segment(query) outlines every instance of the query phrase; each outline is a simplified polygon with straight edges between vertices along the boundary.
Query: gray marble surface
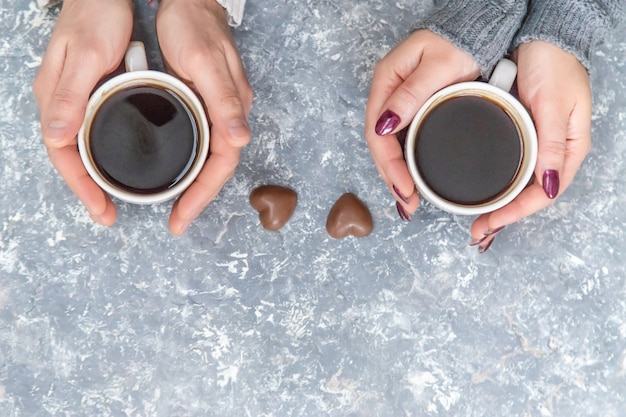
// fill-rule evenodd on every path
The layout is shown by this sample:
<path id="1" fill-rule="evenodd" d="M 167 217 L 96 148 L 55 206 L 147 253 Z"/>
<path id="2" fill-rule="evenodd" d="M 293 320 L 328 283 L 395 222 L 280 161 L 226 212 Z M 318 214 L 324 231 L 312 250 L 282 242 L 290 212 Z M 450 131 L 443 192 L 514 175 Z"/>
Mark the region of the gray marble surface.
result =
<path id="1" fill-rule="evenodd" d="M 51 166 L 41 141 L 37 106 L 30 89 L 59 10 L 43 14 L 33 0 L 0 0 L 0 175 L 0 416 L 47 416 L 622 416 L 626 415 L 626 159 L 626 27 L 619 28 L 594 55 L 594 147 L 571 187 L 554 206 L 502 231 L 487 254 L 468 247 L 471 218 L 452 216 L 424 204 L 409 224 L 398 220 L 393 202 L 372 163 L 363 138 L 363 115 L 374 63 L 407 34 L 409 26 L 429 5 L 410 0 L 250 0 L 244 24 L 235 32 L 257 98 L 250 119 L 255 139 L 245 150 L 235 176 L 183 237 L 175 238 L 166 230 L 170 204 L 145 207 L 119 204 L 119 221 L 110 229 L 96 225 Z M 374 233 L 367 238 L 334 240 L 324 232 L 325 217 L 336 198 L 350 190 L 367 202 L 375 221 Z M 289 186 L 299 192 L 299 204 L 291 221 L 277 233 L 264 231 L 247 199 L 254 186 L 270 183 Z M 140 21 L 149 33 L 152 10 L 144 9 Z"/>

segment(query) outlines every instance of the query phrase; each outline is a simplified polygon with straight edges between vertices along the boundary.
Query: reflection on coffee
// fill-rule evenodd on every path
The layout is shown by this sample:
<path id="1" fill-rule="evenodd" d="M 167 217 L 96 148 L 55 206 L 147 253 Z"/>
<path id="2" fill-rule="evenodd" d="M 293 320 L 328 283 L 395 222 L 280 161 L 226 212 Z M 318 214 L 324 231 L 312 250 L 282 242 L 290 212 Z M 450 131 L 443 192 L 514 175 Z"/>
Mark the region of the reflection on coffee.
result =
<path id="1" fill-rule="evenodd" d="M 518 174 L 523 154 L 522 142 L 517 124 L 502 107 L 487 98 L 467 95 L 449 98 L 435 107 L 426 115 L 419 128 L 416 138 L 415 155 L 417 168 L 425 182 L 432 191 L 452 203 L 464 205 L 479 205 L 493 200 L 507 190 Z"/>
<path id="2" fill-rule="evenodd" d="M 198 151 L 198 134 L 195 119 L 186 105 L 174 93 L 156 86 L 141 86 L 128 88 L 118 92 L 103 102 L 96 112 L 89 133 L 89 145 L 94 164 L 104 177 L 116 187 L 136 193 L 147 194 L 158 193 L 175 185 L 183 178 L 190 168 Z"/>

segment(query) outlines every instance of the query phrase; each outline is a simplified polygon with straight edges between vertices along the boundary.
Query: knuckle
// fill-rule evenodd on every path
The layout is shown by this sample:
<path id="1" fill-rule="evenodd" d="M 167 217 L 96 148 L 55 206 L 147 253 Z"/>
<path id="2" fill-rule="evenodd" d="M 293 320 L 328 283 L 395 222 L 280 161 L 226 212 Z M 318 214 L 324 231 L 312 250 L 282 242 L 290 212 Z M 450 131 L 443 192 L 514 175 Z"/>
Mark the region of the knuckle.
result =
<path id="1" fill-rule="evenodd" d="M 80 58 L 79 59 L 85 61 L 83 62 L 99 63 L 107 58 L 108 52 L 104 49 L 97 46 L 100 44 L 95 44 L 91 45 L 83 45 L 80 50 L 79 54 Z"/>
<path id="2" fill-rule="evenodd" d="M 398 88 L 394 94 L 398 100 L 399 100 L 410 105 L 414 104 L 418 102 L 418 97 L 408 85 L 405 83 L 398 87 Z"/>
<path id="3" fill-rule="evenodd" d="M 566 149 L 566 143 L 561 141 L 555 140 L 547 140 L 542 142 L 541 149 L 542 147 L 543 152 L 556 155 L 565 155 Z"/>
<path id="4" fill-rule="evenodd" d="M 208 47 L 205 45 L 201 46 L 199 45 L 195 45 L 188 48 L 184 56 L 181 57 L 183 61 L 187 62 L 189 66 L 194 65 L 198 66 L 198 68 L 214 67 L 216 62 L 220 62 L 225 61 L 225 55 L 220 49 L 210 45 Z"/>
<path id="5" fill-rule="evenodd" d="M 95 41 L 87 43 L 81 42 L 80 47 L 72 49 L 72 55 L 73 57 L 79 65 L 74 65 L 77 70 L 87 65 L 93 70 L 98 72 L 100 74 L 104 74 L 108 69 L 112 70 L 120 63 L 121 57 L 118 57 L 109 41 L 105 39 L 99 39 Z"/>
<path id="6" fill-rule="evenodd" d="M 223 108 L 228 109 L 233 112 L 238 111 L 242 108 L 242 104 L 240 99 L 238 95 L 235 91 L 228 90 L 221 95 L 218 100 L 219 105 Z"/>
<path id="7" fill-rule="evenodd" d="M 71 90 L 67 88 L 58 88 L 55 92 L 52 98 L 52 111 L 58 112 L 62 112 L 71 109 L 75 106 L 76 100 L 76 94 Z"/>

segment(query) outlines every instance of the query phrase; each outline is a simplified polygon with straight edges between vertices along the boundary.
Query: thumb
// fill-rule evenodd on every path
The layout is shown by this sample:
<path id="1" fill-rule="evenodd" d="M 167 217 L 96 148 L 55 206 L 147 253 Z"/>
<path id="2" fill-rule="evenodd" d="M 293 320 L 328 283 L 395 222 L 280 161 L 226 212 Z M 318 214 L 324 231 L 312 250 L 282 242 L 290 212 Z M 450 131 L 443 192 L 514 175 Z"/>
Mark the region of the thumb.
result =
<path id="1" fill-rule="evenodd" d="M 66 146 L 74 140 L 82 123 L 90 93 L 102 75 L 93 64 L 98 61 L 86 57 L 84 53 L 72 56 L 68 52 L 68 56 L 64 64 L 63 71 L 46 107 L 46 111 L 42 115 L 42 131 L 45 144 L 51 148 L 60 148 Z"/>
<path id="2" fill-rule="evenodd" d="M 225 64 L 223 66 L 218 63 L 213 66 L 213 74 L 220 74 L 216 76 L 204 76 L 194 73 L 195 83 L 204 99 L 214 129 L 219 130 L 221 135 L 231 147 L 240 148 L 248 144 L 251 137 L 251 132 L 247 120 L 247 112 L 248 104 L 251 100 L 244 100 Z M 207 62 L 207 67 L 211 69 L 211 64 Z M 250 98 L 252 93 L 246 93 Z"/>
<path id="3" fill-rule="evenodd" d="M 558 101 L 557 96 L 539 95 L 530 106 L 536 126 L 538 141 L 538 155 L 535 173 L 547 197 L 553 200 L 559 194 L 560 186 L 560 178 L 563 168 L 566 151 L 567 131 L 569 116 L 569 110 Z"/>

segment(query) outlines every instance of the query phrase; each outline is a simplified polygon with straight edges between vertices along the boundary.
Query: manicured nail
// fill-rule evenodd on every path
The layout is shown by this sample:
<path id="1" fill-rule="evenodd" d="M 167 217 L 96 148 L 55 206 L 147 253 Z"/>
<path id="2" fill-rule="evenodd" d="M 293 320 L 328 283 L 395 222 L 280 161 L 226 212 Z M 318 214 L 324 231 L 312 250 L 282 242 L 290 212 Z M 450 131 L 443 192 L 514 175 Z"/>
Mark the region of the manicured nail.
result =
<path id="1" fill-rule="evenodd" d="M 247 140 L 250 134 L 250 130 L 247 123 L 243 120 L 236 120 L 230 122 L 228 128 L 230 136 L 235 140 Z"/>
<path id="2" fill-rule="evenodd" d="M 394 192 L 404 203 L 408 204 L 409 202 L 408 198 L 405 197 L 394 184 L 392 187 L 392 188 Z"/>
<path id="3" fill-rule="evenodd" d="M 484 233 L 485 238 L 486 237 L 491 236 L 496 234 L 505 228 L 505 226 L 502 226 L 495 229 L 491 230 L 490 230 Z"/>
<path id="4" fill-rule="evenodd" d="M 469 243 L 469 246 L 474 246 L 478 245 L 482 243 L 489 237 L 488 235 L 484 235 L 484 236 L 480 238 L 474 239 Z"/>
<path id="5" fill-rule="evenodd" d="M 386 135 L 390 133 L 399 125 L 400 121 L 400 117 L 395 113 L 387 109 L 380 117 L 377 122 L 375 128 L 375 132 L 380 136 Z"/>
<path id="6" fill-rule="evenodd" d="M 474 246 L 478 245 L 482 243 L 490 236 L 492 236 L 498 233 L 506 227 L 502 226 L 495 229 L 489 230 L 487 232 L 483 233 L 483 237 L 475 239 L 470 242 L 469 246 Z"/>
<path id="7" fill-rule="evenodd" d="M 490 247 L 495 239 L 496 238 L 493 238 L 486 243 L 479 245 L 478 249 L 478 253 L 481 254 L 485 253 Z"/>
<path id="8" fill-rule="evenodd" d="M 67 130 L 67 124 L 62 121 L 51 121 L 47 126 L 44 134 L 46 139 L 53 141 L 58 141 L 64 138 L 65 134 Z"/>
<path id="9" fill-rule="evenodd" d="M 543 177 L 543 188 L 548 198 L 553 199 L 558 195 L 559 189 L 560 184 L 558 171 L 552 169 L 544 170 Z"/>
<path id="10" fill-rule="evenodd" d="M 404 208 L 400 203 L 401 202 L 396 202 L 396 206 L 399 217 L 404 221 L 411 221 L 411 217 L 410 214 L 408 214 Z"/>

